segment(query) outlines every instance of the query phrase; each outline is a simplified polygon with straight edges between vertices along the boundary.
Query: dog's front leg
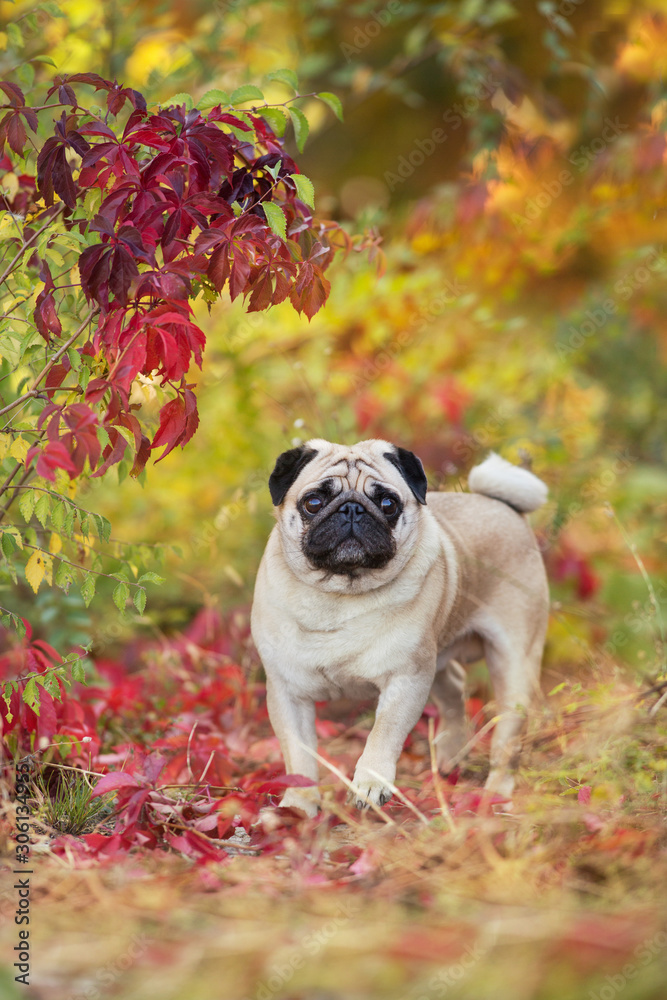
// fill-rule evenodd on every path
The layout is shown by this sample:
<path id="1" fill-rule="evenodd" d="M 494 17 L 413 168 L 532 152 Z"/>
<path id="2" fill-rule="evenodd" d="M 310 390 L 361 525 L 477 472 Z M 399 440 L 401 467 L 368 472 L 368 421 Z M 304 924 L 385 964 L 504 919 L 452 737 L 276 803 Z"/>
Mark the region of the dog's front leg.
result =
<path id="1" fill-rule="evenodd" d="M 315 726 L 315 703 L 310 699 L 292 697 L 281 682 L 273 683 L 267 676 L 267 705 L 271 723 L 280 743 L 287 773 L 302 775 L 317 782 L 318 778 L 318 764 L 313 754 L 317 746 L 317 740 Z M 298 809 L 311 817 L 316 815 L 319 807 L 320 797 L 319 789 L 315 786 L 287 788 L 280 806 Z"/>
<path id="2" fill-rule="evenodd" d="M 356 766 L 350 799 L 356 803 L 357 808 L 367 808 L 372 802 L 380 807 L 392 797 L 390 785 L 394 784 L 397 762 L 407 737 L 420 717 L 428 698 L 435 670 L 422 670 L 418 673 L 407 675 L 393 675 L 381 691 L 378 702 L 375 721 L 364 750 Z"/>

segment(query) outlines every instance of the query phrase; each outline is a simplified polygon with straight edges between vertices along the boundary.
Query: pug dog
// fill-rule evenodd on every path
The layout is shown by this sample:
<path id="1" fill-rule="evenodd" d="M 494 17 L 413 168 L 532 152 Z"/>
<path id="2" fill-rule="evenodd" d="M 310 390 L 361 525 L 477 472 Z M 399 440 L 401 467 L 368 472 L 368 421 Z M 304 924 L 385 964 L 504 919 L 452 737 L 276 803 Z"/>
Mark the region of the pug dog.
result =
<path id="1" fill-rule="evenodd" d="M 468 474 L 469 492 L 429 492 L 422 464 L 412 452 L 376 438 L 348 446 L 315 439 L 280 455 L 268 483 L 277 518 L 258 571 L 251 617 L 252 636 L 266 672 L 268 713 L 281 747 L 287 773 L 312 779 L 314 786 L 288 788 L 280 804 L 315 816 L 320 804 L 316 753 L 315 702 L 343 697 L 377 700 L 376 718 L 354 773 L 352 799 L 359 808 L 385 804 L 392 796 L 398 758 L 430 695 L 440 716 L 435 739 L 438 766 L 444 774 L 467 741 L 464 690 L 466 665 L 484 656 L 489 670 L 498 716 L 491 743 L 491 766 L 485 788 L 506 800 L 511 798 L 524 718 L 538 687 L 549 606 L 548 586 L 539 547 L 524 515 L 545 503 L 548 488 L 538 477 L 493 453 Z"/>

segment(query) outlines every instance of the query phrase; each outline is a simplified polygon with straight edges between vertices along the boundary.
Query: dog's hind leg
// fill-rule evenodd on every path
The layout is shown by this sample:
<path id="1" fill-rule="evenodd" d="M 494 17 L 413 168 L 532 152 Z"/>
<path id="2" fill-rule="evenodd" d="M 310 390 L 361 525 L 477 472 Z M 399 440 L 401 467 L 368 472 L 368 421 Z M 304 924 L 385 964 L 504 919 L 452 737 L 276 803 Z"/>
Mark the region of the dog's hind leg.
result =
<path id="1" fill-rule="evenodd" d="M 464 668 L 457 660 L 449 658 L 452 653 L 445 651 L 438 655 L 436 674 L 430 695 L 439 713 L 439 719 L 435 738 L 436 758 L 439 770 L 443 773 L 449 773 L 452 760 L 468 740 L 468 729 L 465 708 L 465 685 L 466 673 Z"/>
<path id="2" fill-rule="evenodd" d="M 484 787 L 489 791 L 510 800 L 514 785 L 514 772 L 517 766 L 521 749 L 521 736 L 527 713 L 539 689 L 539 677 L 543 648 L 543 638 L 534 641 L 527 653 L 523 653 L 520 647 L 512 643 L 495 640 L 486 642 L 486 659 L 493 687 L 498 719 L 493 733 L 491 747 L 491 769 Z"/>

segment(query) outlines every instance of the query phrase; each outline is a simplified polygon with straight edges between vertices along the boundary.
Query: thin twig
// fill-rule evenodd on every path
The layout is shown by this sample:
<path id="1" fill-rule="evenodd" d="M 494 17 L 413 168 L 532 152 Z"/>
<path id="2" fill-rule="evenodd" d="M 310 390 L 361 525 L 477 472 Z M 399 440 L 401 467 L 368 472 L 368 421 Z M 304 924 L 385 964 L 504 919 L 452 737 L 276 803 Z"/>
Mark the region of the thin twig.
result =
<path id="1" fill-rule="evenodd" d="M 0 416 L 14 409 L 29 399 L 38 395 L 37 389 L 41 382 L 47 375 L 60 358 L 78 338 L 99 309 L 93 309 L 79 327 L 51 358 L 38 375 L 34 378 L 29 390 L 4 407 L 0 409 Z"/>
<path id="2" fill-rule="evenodd" d="M 19 482 L 14 488 L 11 497 L 0 511 L 0 522 L 2 522 L 9 509 L 16 498 L 20 489 L 32 475 L 34 470 L 31 467 L 24 470 Z M 0 496 L 2 496 L 8 487 L 4 485 L 0 488 Z M 15 468 L 14 473 L 21 469 L 21 465 L 17 464 Z M 11 475 L 5 482 L 10 485 L 12 476 Z"/>
<path id="3" fill-rule="evenodd" d="M 13 271 L 14 267 L 22 257 L 25 251 L 45 230 L 51 226 L 55 218 L 66 206 L 62 202 L 51 215 L 47 222 L 28 239 L 24 242 L 8 267 L 0 278 L 0 285 L 2 285 Z"/>
<path id="4" fill-rule="evenodd" d="M 198 724 L 196 719 L 191 729 L 188 739 L 186 750 L 186 761 L 188 772 L 194 781 L 194 774 L 192 770 L 191 763 L 191 758 L 190 754 L 191 748 L 191 743 L 196 729 Z"/>

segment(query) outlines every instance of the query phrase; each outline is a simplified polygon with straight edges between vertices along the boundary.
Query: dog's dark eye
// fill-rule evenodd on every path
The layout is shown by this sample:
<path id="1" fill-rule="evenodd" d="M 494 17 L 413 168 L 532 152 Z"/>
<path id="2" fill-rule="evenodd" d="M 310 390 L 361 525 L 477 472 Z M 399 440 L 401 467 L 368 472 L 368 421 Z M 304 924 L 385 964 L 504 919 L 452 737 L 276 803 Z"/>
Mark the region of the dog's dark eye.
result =
<path id="1" fill-rule="evenodd" d="M 310 494 L 305 497 L 303 501 L 303 508 L 308 514 L 315 515 L 322 509 L 324 501 L 316 494 Z"/>
<path id="2" fill-rule="evenodd" d="M 384 496 L 380 502 L 380 508 L 385 517 L 390 518 L 394 516 L 398 511 L 398 502 L 389 496 Z"/>

